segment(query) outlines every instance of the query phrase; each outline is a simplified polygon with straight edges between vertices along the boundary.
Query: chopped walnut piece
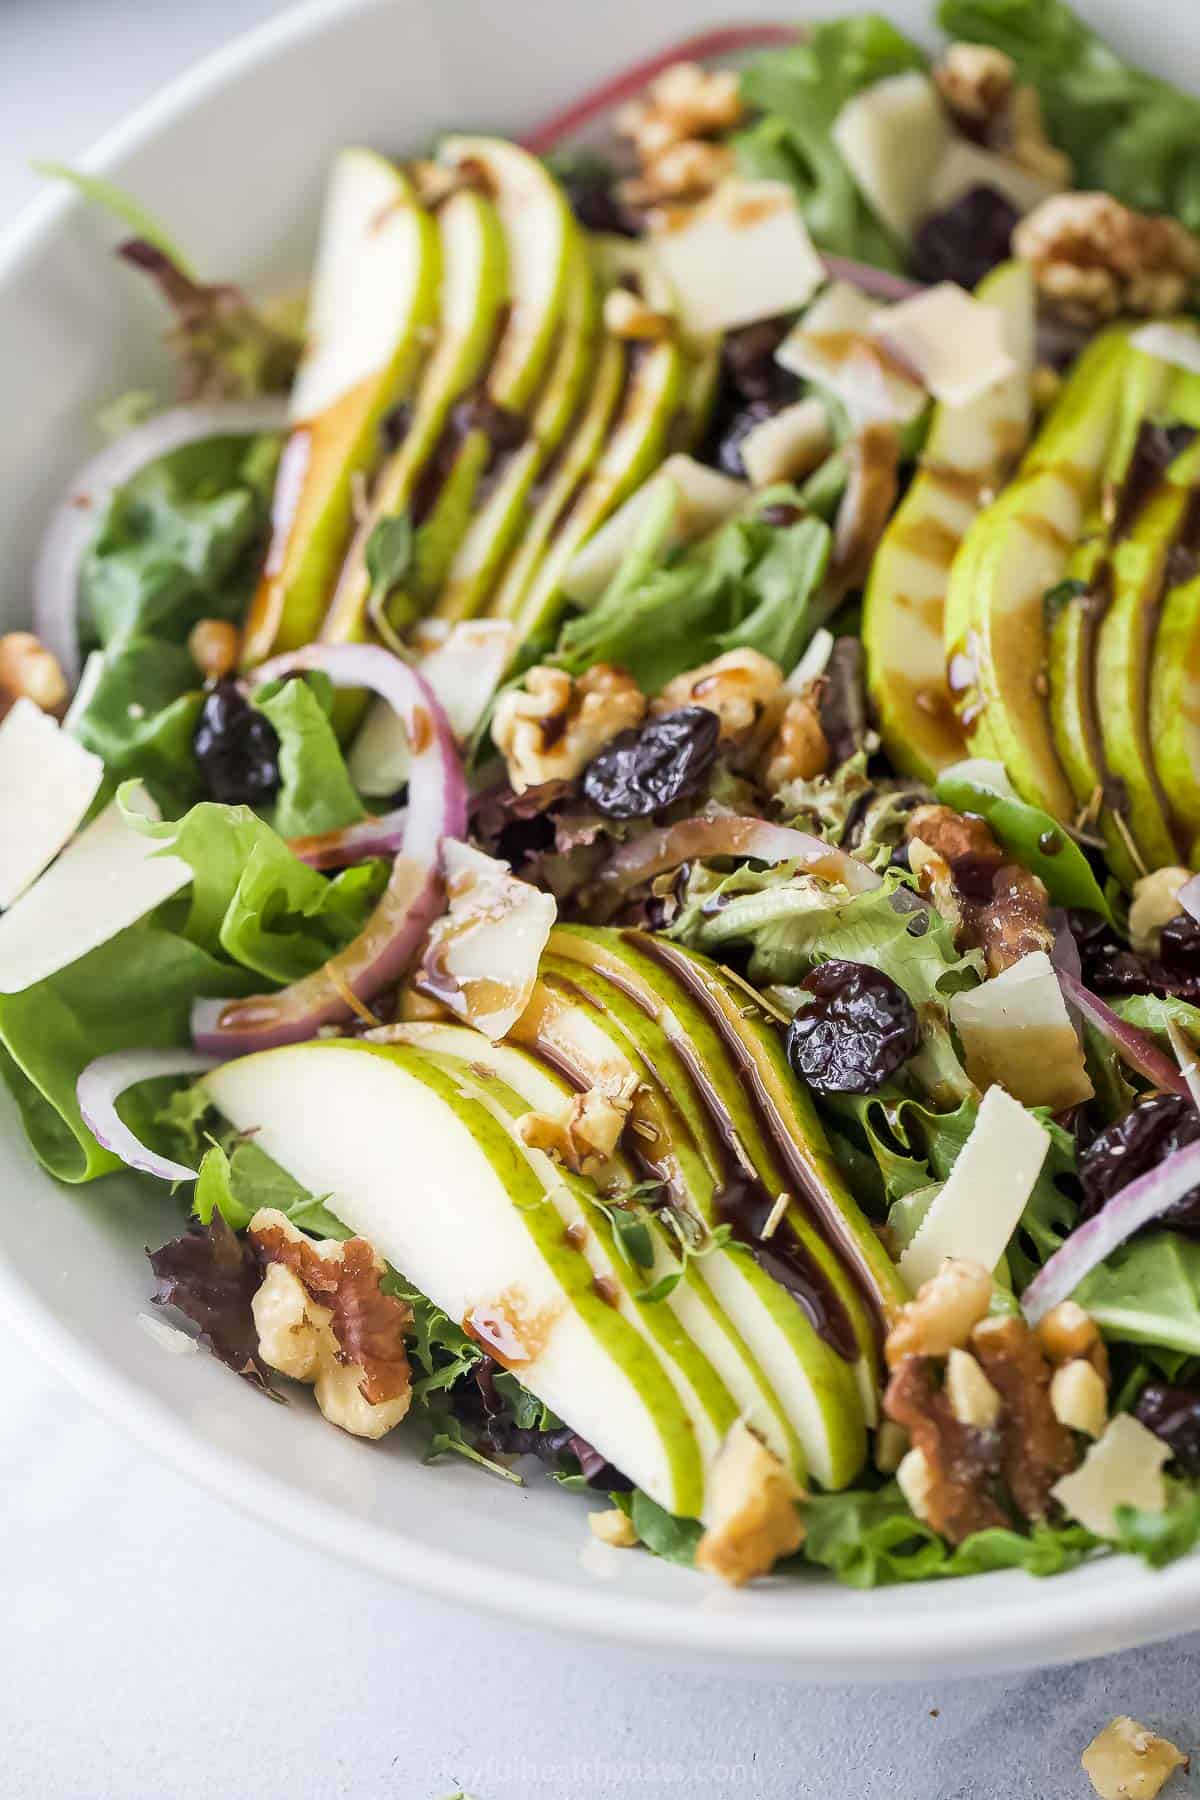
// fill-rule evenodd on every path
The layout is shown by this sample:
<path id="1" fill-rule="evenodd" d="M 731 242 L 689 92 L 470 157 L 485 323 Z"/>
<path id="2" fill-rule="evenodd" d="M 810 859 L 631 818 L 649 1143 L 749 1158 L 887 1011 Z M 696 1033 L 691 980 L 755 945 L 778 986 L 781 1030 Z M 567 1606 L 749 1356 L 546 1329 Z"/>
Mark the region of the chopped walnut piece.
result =
<path id="1" fill-rule="evenodd" d="M 617 1507 L 607 1510 L 588 1514 L 589 1528 L 594 1538 L 607 1545 L 621 1548 L 634 1547 L 639 1539 L 630 1518 Z"/>
<path id="2" fill-rule="evenodd" d="M 903 1306 L 888 1335 L 884 1349 L 889 1367 L 896 1367 L 908 1356 L 944 1357 L 967 1343 L 975 1326 L 987 1316 L 992 1294 L 992 1276 L 981 1265 L 965 1260 L 946 1259 L 937 1275 L 922 1285 L 915 1299 Z"/>
<path id="3" fill-rule="evenodd" d="M 1073 323 L 1092 327 L 1125 311 L 1159 317 L 1183 308 L 1200 274 L 1200 241 L 1174 219 L 1137 213 L 1107 194 L 1070 192 L 1051 196 L 1020 222 L 1013 233 L 1014 254 L 1031 264 L 1040 293 L 1056 312 Z"/>
<path id="4" fill-rule="evenodd" d="M 1098 1326 L 1088 1313 L 1075 1302 L 1069 1300 L 1059 1304 L 1043 1317 L 1036 1328 L 1036 1334 L 1041 1348 L 1051 1363 L 1058 1364 L 1081 1358 L 1088 1360 L 1107 1386 L 1109 1374 L 1107 1351 Z"/>
<path id="5" fill-rule="evenodd" d="M 26 698 L 45 712 L 59 711 L 68 697 L 68 684 L 56 657 L 33 633 L 18 631 L 0 635 L 0 717 L 19 699 Z"/>
<path id="6" fill-rule="evenodd" d="M 657 717 L 691 706 L 701 706 L 719 716 L 721 741 L 742 744 L 749 738 L 782 688 L 783 674 L 776 662 L 757 651 L 748 648 L 728 651 L 707 663 L 680 674 L 669 681 L 652 703 L 651 712 Z"/>
<path id="7" fill-rule="evenodd" d="M 518 1122 L 518 1131 L 523 1141 L 531 1147 L 541 1150 L 575 1173 L 593 1175 L 599 1173 L 616 1151 L 632 1107 L 638 1077 L 631 1074 L 618 1092 L 609 1095 L 596 1086 L 573 1097 L 559 1116 L 537 1111 L 524 1114 Z"/>
<path id="8" fill-rule="evenodd" d="M 640 723 L 646 711 L 645 697 L 626 671 L 600 662 L 575 680 L 563 670 L 539 664 L 526 673 L 523 685 L 500 695 L 492 722 L 492 738 L 506 763 L 510 782 L 515 794 L 556 779 L 572 780 L 619 733 Z"/>
<path id="9" fill-rule="evenodd" d="M 353 1435 L 378 1438 L 394 1427 L 407 1413 L 411 1397 L 411 1377 L 404 1336 L 413 1316 L 405 1303 L 382 1293 L 379 1281 L 387 1266 L 365 1239 L 313 1241 L 296 1229 L 281 1211 L 261 1208 L 250 1222 L 249 1239 L 267 1270 L 252 1304 L 262 1360 L 293 1378 L 313 1384 L 318 1404 L 325 1417 Z"/>
<path id="10" fill-rule="evenodd" d="M 988 1431 L 996 1426 L 1001 1408 L 1001 1398 L 974 1357 L 967 1351 L 956 1348 L 950 1351 L 947 1362 L 945 1388 L 955 1417 L 959 1423 Z"/>
<path id="11" fill-rule="evenodd" d="M 1190 1759 L 1171 1742 L 1128 1716 L 1118 1716 L 1096 1737 L 1083 1753 L 1081 1762 L 1100 1800 L 1154 1800 L 1173 1772 L 1190 1768 Z"/>
<path id="12" fill-rule="evenodd" d="M 829 765 L 830 750 L 820 719 L 815 697 L 803 692 L 789 699 L 773 735 L 766 747 L 760 763 L 762 784 L 773 795 L 789 782 L 796 780 L 811 780 L 825 773 Z"/>
<path id="13" fill-rule="evenodd" d="M 1075 1359 L 1062 1364 L 1053 1373 L 1050 1389 L 1051 1404 L 1056 1419 L 1066 1427 L 1095 1439 L 1102 1435 L 1108 1422 L 1108 1398 L 1106 1384 L 1090 1361 Z"/>
<path id="14" fill-rule="evenodd" d="M 1010 1523 L 990 1490 L 1000 1466 L 1001 1443 L 997 1433 L 959 1422 L 947 1392 L 936 1384 L 931 1358 L 908 1354 L 892 1374 L 883 1402 L 888 1418 L 909 1431 L 914 1448 L 905 1459 L 904 1493 L 915 1513 L 955 1544 L 977 1531 Z"/>
<path id="15" fill-rule="evenodd" d="M 1051 1371 L 1037 1341 L 1021 1318 L 994 1316 L 979 1323 L 972 1334 L 971 1345 L 988 1378 L 1001 1395 L 1002 1411 L 998 1426 L 1002 1447 L 1002 1467 L 1005 1481 L 1022 1516 L 1031 1522 L 1044 1518 L 1052 1489 L 1058 1480 L 1072 1471 L 1079 1461 L 1072 1432 L 1056 1418 L 1050 1396 Z"/>
<path id="16" fill-rule="evenodd" d="M 944 916 L 952 906 L 959 947 L 979 947 L 984 953 L 989 974 L 994 976 L 1035 950 L 1050 951 L 1054 938 L 1047 921 L 1049 902 L 1045 887 L 1037 877 L 1009 860 L 984 821 L 939 804 L 917 806 L 905 823 L 906 839 L 920 841 L 920 882 Z"/>
<path id="17" fill-rule="evenodd" d="M 705 1531 L 696 1550 L 696 1566 L 736 1586 L 769 1572 L 777 1560 L 798 1550 L 806 1534 L 795 1504 L 805 1496 L 789 1472 L 742 1420 L 730 1430 L 715 1460 L 711 1475 L 709 1511 Z"/>
<path id="18" fill-rule="evenodd" d="M 697 140 L 675 142 L 646 162 L 640 176 L 623 181 L 619 186 L 620 197 L 627 205 L 636 208 L 652 207 L 671 202 L 697 202 L 708 197 L 734 168 L 734 154 L 728 147 Z"/>
<path id="19" fill-rule="evenodd" d="M 675 147 L 714 149 L 696 142 L 732 130 L 742 118 L 738 73 L 732 70 L 709 71 L 696 63 L 682 62 L 669 66 L 651 85 L 645 98 L 621 108 L 616 119 L 617 131 L 631 141 L 645 174 Z M 723 161 L 727 164 L 730 156 L 726 152 Z"/>
<path id="20" fill-rule="evenodd" d="M 210 618 L 198 620 L 188 637 L 188 650 L 196 666 L 206 679 L 217 680 L 232 672 L 239 660 L 241 651 L 241 634 L 237 626 L 228 621 Z"/>
<path id="21" fill-rule="evenodd" d="M 948 46 L 941 60 L 933 69 L 933 79 L 948 110 L 973 135 L 1005 114 L 1015 86 L 1016 64 L 1005 52 L 988 45 L 959 41 Z"/>

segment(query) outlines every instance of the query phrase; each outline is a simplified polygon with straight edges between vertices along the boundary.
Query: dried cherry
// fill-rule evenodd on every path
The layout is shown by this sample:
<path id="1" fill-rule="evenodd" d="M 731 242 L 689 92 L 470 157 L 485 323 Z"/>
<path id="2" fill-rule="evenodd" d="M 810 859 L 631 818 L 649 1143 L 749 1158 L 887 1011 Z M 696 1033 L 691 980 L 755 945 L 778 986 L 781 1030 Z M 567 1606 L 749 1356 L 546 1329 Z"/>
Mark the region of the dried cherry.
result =
<path id="1" fill-rule="evenodd" d="M 1138 1420 L 1169 1446 L 1177 1463 L 1183 1471 L 1191 1475 L 1200 1476 L 1200 1391 L 1155 1381 L 1144 1388 L 1134 1408 L 1134 1413 Z"/>
<path id="2" fill-rule="evenodd" d="M 1189 1099 L 1174 1095 L 1158 1095 L 1138 1103 L 1123 1117 L 1099 1133 L 1079 1158 L 1079 1176 L 1083 1191 L 1080 1219 L 1092 1218 L 1121 1189 L 1156 1166 L 1173 1151 L 1200 1140 L 1200 1113 Z M 1200 1185 L 1165 1210 L 1154 1222 L 1191 1235 L 1200 1235 Z"/>
<path id="3" fill-rule="evenodd" d="M 1006 196 L 988 185 L 975 185 L 942 210 L 927 216 L 917 227 L 913 242 L 913 267 L 918 279 L 932 284 L 949 279 L 970 290 L 990 271 L 1009 256 L 1011 234 L 1019 219 L 1019 213 Z"/>
<path id="4" fill-rule="evenodd" d="M 697 788 L 716 756 L 720 725 L 716 713 L 694 705 L 663 715 L 618 735 L 584 770 L 581 784 L 585 797 L 602 815 L 619 819 L 646 817 Z"/>
<path id="5" fill-rule="evenodd" d="M 278 764 L 279 739 L 269 720 L 249 703 L 234 677 L 228 677 L 216 683 L 206 695 L 193 738 L 193 748 L 208 795 L 221 803 L 259 805 L 272 799 L 281 785 Z"/>
<path id="6" fill-rule="evenodd" d="M 1128 948 L 1098 913 L 1073 908 L 1067 916 L 1079 950 L 1084 984 L 1101 994 L 1151 994 L 1176 997 L 1200 1005 L 1200 927 L 1185 914 L 1171 920 L 1163 928 L 1159 957 L 1144 956 Z"/>
<path id="7" fill-rule="evenodd" d="M 904 990 L 887 974 L 868 965 L 832 958 L 812 971 L 802 985 L 817 998 L 797 1013 L 787 1033 L 787 1052 L 792 1068 L 816 1093 L 873 1093 L 920 1048 L 920 1027 L 916 1010 Z"/>

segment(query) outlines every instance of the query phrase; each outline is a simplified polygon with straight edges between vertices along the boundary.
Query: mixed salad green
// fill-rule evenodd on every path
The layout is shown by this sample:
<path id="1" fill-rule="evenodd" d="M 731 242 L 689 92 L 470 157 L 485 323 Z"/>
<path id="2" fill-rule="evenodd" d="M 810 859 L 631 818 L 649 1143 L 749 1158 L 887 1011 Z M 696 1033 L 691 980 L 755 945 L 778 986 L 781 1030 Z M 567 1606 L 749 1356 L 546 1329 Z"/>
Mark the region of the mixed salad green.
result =
<path id="1" fill-rule="evenodd" d="M 138 204 L 93 177 L 65 174 L 133 231 L 118 253 L 171 307 L 182 389 L 171 405 L 138 392 L 104 409 L 112 439 L 83 469 L 50 525 L 35 573 L 34 631 L 0 638 L 0 1066 L 39 1162 L 65 1183 L 136 1169 L 162 1196 L 154 1300 L 238 1374 L 275 1398 L 304 1382 L 329 1422 L 368 1439 L 423 1426 L 429 1460 L 452 1454 L 519 1483 L 538 1459 L 564 1487 L 608 1498 L 594 1534 L 737 1582 L 809 1563 L 859 1587 L 1018 1568 L 1046 1576 L 1114 1547 L 1161 1566 L 1200 1544 L 1200 263 L 1195 99 L 1124 63 L 1060 0 L 941 0 L 942 49 L 930 55 L 879 15 L 734 33 L 727 67 L 670 52 L 518 142 L 458 134 L 407 165 L 355 148 L 334 160 L 316 263 L 304 294 L 268 304 L 200 277 Z"/>

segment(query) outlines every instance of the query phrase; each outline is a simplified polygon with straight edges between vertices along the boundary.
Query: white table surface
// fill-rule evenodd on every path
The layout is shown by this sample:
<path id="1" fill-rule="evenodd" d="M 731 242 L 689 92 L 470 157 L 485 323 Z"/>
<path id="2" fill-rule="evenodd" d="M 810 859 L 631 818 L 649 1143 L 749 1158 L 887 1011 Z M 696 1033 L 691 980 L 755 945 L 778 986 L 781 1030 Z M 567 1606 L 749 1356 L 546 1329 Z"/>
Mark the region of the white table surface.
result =
<path id="1" fill-rule="evenodd" d="M 479 1800 L 623 1800 L 680 1794 L 704 1800 L 1070 1800 L 1092 1792 L 1077 1763 L 1081 1748 L 1115 1712 L 1129 1712 L 1200 1750 L 1200 1635 L 1157 1649 L 1020 1679 L 824 1690 L 673 1673 L 609 1651 L 472 1616 L 379 1583 L 276 1536 L 194 1489 L 105 1426 L 0 1325 L 0 1797 L 14 1800 L 434 1800 L 464 1787 Z M 29 156 L 70 157 L 175 72 L 237 31 L 277 10 L 277 0 L 0 0 L 0 225 L 33 192 Z M 1200 1769 L 1167 1795 L 1200 1794 Z"/>

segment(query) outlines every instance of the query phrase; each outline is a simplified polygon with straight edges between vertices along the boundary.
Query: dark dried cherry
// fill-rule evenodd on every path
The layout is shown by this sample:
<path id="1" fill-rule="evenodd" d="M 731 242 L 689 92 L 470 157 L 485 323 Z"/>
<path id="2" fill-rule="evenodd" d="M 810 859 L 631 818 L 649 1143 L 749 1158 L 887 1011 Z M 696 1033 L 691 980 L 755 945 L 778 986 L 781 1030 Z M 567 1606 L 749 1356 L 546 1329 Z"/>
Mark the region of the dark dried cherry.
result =
<path id="1" fill-rule="evenodd" d="M 260 805 L 272 799 L 281 785 L 278 764 L 279 739 L 269 720 L 249 704 L 235 678 L 228 677 L 216 683 L 206 695 L 193 738 L 193 747 L 206 791 L 211 799 L 228 804 Z"/>
<path id="2" fill-rule="evenodd" d="M 716 713 L 693 705 L 661 716 L 617 736 L 584 770 L 581 784 L 585 797 L 603 816 L 621 819 L 646 817 L 696 789 L 716 756 L 720 725 Z"/>
<path id="3" fill-rule="evenodd" d="M 560 172 L 559 179 L 572 212 L 584 229 L 611 235 L 640 236 L 642 227 L 638 215 L 623 202 L 618 191 L 618 171 L 600 158 L 582 158 Z"/>
<path id="4" fill-rule="evenodd" d="M 920 1025 L 914 1006 L 902 988 L 886 974 L 870 966 L 840 959 L 829 959 L 811 972 L 802 985 L 817 998 L 797 1013 L 787 1033 L 787 1055 L 796 1074 L 818 1093 L 873 1093 L 920 1048 Z"/>
<path id="5" fill-rule="evenodd" d="M 1083 1191 L 1081 1219 L 1093 1218 L 1113 1196 L 1135 1179 L 1157 1166 L 1169 1154 L 1200 1139 L 1200 1114 L 1190 1100 L 1174 1095 L 1157 1095 L 1136 1105 L 1122 1118 L 1099 1133 L 1079 1158 L 1079 1176 Z M 1200 1185 L 1169 1207 L 1153 1222 L 1192 1235 L 1200 1235 Z"/>
<path id="6" fill-rule="evenodd" d="M 918 279 L 932 284 L 949 280 L 971 289 L 991 270 L 1009 256 L 1011 234 L 1020 217 L 1017 210 L 1004 194 L 986 185 L 975 185 L 941 211 L 928 215 L 918 224 L 913 241 L 913 267 Z"/>
<path id="7" fill-rule="evenodd" d="M 1169 921 L 1163 930 L 1159 957 L 1143 956 L 1124 945 L 1101 915 L 1081 909 L 1072 909 L 1067 916 L 1080 953 L 1084 984 L 1101 994 L 1151 994 L 1176 997 L 1200 1005 L 1200 928 L 1184 914 Z"/>
<path id="8" fill-rule="evenodd" d="M 775 352 L 790 326 L 788 319 L 764 319 L 727 334 L 722 347 L 720 384 L 705 453 L 706 459 L 738 479 L 746 478 L 740 447 L 749 432 L 794 400 L 800 391 L 800 381 L 775 360 Z"/>
<path id="9" fill-rule="evenodd" d="M 1134 1408 L 1134 1413 L 1138 1420 L 1169 1446 L 1180 1469 L 1191 1475 L 1200 1476 L 1200 1391 L 1155 1381 L 1144 1388 Z"/>

